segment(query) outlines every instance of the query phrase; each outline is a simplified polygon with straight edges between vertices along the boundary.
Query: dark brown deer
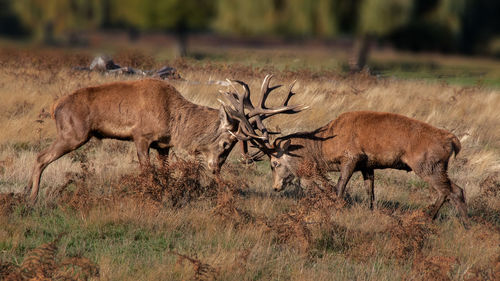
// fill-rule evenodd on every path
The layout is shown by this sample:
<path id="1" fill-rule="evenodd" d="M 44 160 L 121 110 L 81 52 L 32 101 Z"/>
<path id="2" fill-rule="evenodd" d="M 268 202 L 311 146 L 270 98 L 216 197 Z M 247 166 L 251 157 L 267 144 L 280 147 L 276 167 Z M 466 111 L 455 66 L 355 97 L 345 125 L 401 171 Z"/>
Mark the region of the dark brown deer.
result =
<path id="1" fill-rule="evenodd" d="M 397 114 L 365 111 L 344 113 L 326 125 L 312 132 L 297 133 L 277 138 L 271 146 L 258 138 L 251 138 L 252 142 L 257 144 L 263 152 L 269 156 L 273 175 L 273 188 L 276 192 L 281 190 L 295 178 L 299 177 L 302 184 L 307 186 L 313 179 L 299 176 L 297 172 L 302 163 L 313 163 L 314 171 L 308 174 L 321 174 L 331 171 L 340 171 L 340 176 L 335 188 L 339 197 L 343 198 L 346 185 L 354 172 L 358 170 L 362 173 L 369 196 L 370 208 L 373 208 L 374 194 L 374 170 L 389 168 L 409 171 L 413 171 L 437 191 L 438 197 L 429 213 L 434 219 L 445 200 L 449 198 L 463 218 L 467 217 L 467 213 L 463 189 L 449 179 L 447 172 L 449 159 L 453 153 L 457 154 L 461 147 L 460 142 L 457 137 L 448 131 L 436 128 L 426 123 Z"/>

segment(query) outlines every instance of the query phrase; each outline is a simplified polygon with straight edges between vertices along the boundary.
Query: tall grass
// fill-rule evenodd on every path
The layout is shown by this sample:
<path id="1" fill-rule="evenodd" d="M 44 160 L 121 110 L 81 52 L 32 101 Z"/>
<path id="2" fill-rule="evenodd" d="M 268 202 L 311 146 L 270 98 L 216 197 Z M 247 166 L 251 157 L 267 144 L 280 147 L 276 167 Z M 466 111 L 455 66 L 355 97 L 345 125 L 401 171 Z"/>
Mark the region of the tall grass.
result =
<path id="1" fill-rule="evenodd" d="M 185 79 L 170 81 L 189 101 L 218 108 L 219 89 L 224 88 L 210 81 L 234 78 L 248 82 L 255 99 L 263 77 L 271 70 L 275 75 L 273 83 L 289 83 L 296 79 L 295 94 L 291 102 L 309 105 L 311 109 L 295 115 L 272 117 L 267 126 L 286 133 L 315 129 L 344 112 L 355 110 L 370 110 L 396 112 L 450 130 L 460 138 L 463 150 L 450 163 L 450 178 L 465 189 L 471 219 L 470 228 L 464 229 L 455 216 L 455 210 L 446 203 L 437 221 L 429 221 L 421 212 L 436 198 L 432 189 L 411 173 L 390 170 L 376 172 L 376 211 L 368 210 L 362 179 L 356 174 L 348 187 L 351 200 L 345 205 L 326 190 L 317 189 L 300 192 L 290 189 L 279 195 L 269 191 L 270 173 L 267 162 L 247 166 L 237 163 L 238 151 L 234 151 L 223 169 L 223 179 L 210 183 L 202 174 L 186 172 L 202 170 L 194 164 L 171 165 L 169 171 L 150 176 L 140 175 L 133 143 L 108 140 L 91 142 L 51 164 L 43 174 L 41 189 L 44 194 L 40 203 L 33 208 L 26 207 L 21 198 L 7 192 L 20 192 L 27 182 L 36 153 L 55 138 L 55 126 L 48 113 L 54 100 L 79 88 L 119 80 L 141 79 L 134 76 L 111 76 L 70 70 L 64 55 L 31 53 L 29 59 L 16 52 L 2 58 L 0 74 L 0 192 L 0 279 L 23 267 L 23 262 L 62 234 L 48 257 L 54 265 L 43 274 L 54 276 L 58 265 L 81 258 L 97 265 L 100 277 L 88 274 L 84 277 L 107 280 L 436 280 L 492 280 L 500 276 L 500 178 L 500 91 L 480 86 L 454 86 L 415 80 L 407 81 L 361 74 L 351 76 L 307 70 L 280 71 L 270 65 L 256 68 L 237 65 L 221 66 L 217 64 L 194 65 L 181 61 L 173 62 Z M 281 88 L 270 96 L 269 104 L 278 104 L 285 94 Z"/>

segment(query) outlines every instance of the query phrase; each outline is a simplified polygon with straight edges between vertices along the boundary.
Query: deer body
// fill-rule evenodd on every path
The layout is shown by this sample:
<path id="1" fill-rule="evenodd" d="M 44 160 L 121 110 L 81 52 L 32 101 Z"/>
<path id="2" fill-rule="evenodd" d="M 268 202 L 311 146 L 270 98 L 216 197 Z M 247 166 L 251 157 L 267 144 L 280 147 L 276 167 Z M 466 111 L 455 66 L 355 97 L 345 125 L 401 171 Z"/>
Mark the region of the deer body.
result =
<path id="1" fill-rule="evenodd" d="M 224 108 L 218 110 L 194 104 L 188 101 L 172 86 L 160 80 L 148 79 L 139 81 L 121 82 L 111 83 L 95 87 L 84 88 L 60 99 L 53 105 L 53 117 L 56 123 L 57 131 L 57 138 L 50 147 L 38 154 L 34 165 L 32 177 L 28 186 L 31 190 L 31 200 L 35 201 L 37 197 L 41 175 L 47 165 L 67 153 L 76 149 L 87 142 L 91 137 L 104 138 L 109 138 L 134 141 L 141 167 L 145 168 L 149 166 L 149 151 L 150 147 L 158 150 L 160 159 L 165 160 L 171 147 L 175 147 L 192 154 L 202 154 L 207 160 L 209 169 L 217 173 L 237 140 L 230 132 L 238 127 L 237 121 L 228 116 Z"/>
<path id="2" fill-rule="evenodd" d="M 396 114 L 365 111 L 344 113 L 325 126 L 313 132 L 293 134 L 278 138 L 275 142 L 277 154 L 270 154 L 274 185 L 274 190 L 280 190 L 296 176 L 300 163 L 311 160 L 319 171 L 339 171 L 340 175 L 336 188 L 339 196 L 343 196 L 347 184 L 354 171 L 360 171 L 365 181 L 370 199 L 370 209 L 373 205 L 374 170 L 389 168 L 409 171 L 413 171 L 437 191 L 439 197 L 431 209 L 430 214 L 435 217 L 445 199 L 449 197 L 462 216 L 466 217 L 466 208 L 463 190 L 448 178 L 447 171 L 449 159 L 453 153 L 457 154 L 460 150 L 460 143 L 457 137 L 448 131 L 436 128 L 426 123 Z"/>
<path id="3" fill-rule="evenodd" d="M 378 169 L 391 168 L 409 171 L 413 170 L 419 173 L 425 173 L 429 166 L 448 159 L 452 152 L 458 153 L 460 149 L 460 143 L 456 136 L 445 130 L 439 129 L 420 121 L 411 119 L 407 117 L 390 113 L 370 112 L 349 112 L 341 115 L 335 120 L 327 125 L 321 136 L 326 139 L 322 144 L 322 150 L 323 160 L 327 166 L 333 164 L 339 165 L 351 159 L 356 159 L 356 170 L 369 169 Z"/>

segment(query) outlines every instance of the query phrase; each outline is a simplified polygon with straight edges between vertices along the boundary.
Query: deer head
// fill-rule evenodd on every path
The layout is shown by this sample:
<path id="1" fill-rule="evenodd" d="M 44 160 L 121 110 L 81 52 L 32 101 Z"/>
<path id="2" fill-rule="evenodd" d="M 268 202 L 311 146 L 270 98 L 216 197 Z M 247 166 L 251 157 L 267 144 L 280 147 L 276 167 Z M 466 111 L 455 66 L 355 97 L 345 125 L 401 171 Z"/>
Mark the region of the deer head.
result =
<path id="1" fill-rule="evenodd" d="M 232 118 L 225 107 L 221 106 L 219 110 L 219 118 L 220 122 L 219 126 L 217 130 L 216 139 L 210 143 L 209 147 L 205 151 L 205 156 L 207 161 L 208 169 L 214 173 L 218 173 L 228 156 L 231 151 L 238 140 L 232 132 L 238 128 L 238 120 Z"/>

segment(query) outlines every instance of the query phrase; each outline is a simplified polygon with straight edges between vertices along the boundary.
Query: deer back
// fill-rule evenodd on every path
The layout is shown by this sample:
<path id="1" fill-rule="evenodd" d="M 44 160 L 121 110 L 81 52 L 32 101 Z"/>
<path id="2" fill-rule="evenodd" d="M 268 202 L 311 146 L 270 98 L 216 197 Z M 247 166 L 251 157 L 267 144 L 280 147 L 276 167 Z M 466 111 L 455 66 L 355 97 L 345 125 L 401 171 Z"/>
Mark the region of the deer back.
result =
<path id="1" fill-rule="evenodd" d="M 364 154 L 370 162 L 377 166 L 384 167 L 391 167 L 403 158 L 409 161 L 416 162 L 424 160 L 423 158 L 448 159 L 454 149 L 453 140 L 457 138 L 448 131 L 437 128 L 423 122 L 400 115 L 391 113 L 364 111 L 342 113 L 338 118 L 329 123 L 322 134 L 333 137 L 323 143 L 322 148 L 324 157 L 334 162 L 342 157 Z"/>
<path id="2" fill-rule="evenodd" d="M 172 86 L 162 81 L 153 79 L 146 79 L 138 81 L 118 82 L 80 89 L 68 96 L 59 99 L 54 106 L 54 114 L 55 119 L 67 119 L 83 123 L 83 127 L 99 137 L 123 139 L 131 139 L 135 134 L 148 135 L 155 139 L 167 138 L 178 145 L 200 137 L 207 128 L 213 128 L 214 132 L 218 124 L 218 111 L 207 107 L 194 104 L 188 101 Z"/>

